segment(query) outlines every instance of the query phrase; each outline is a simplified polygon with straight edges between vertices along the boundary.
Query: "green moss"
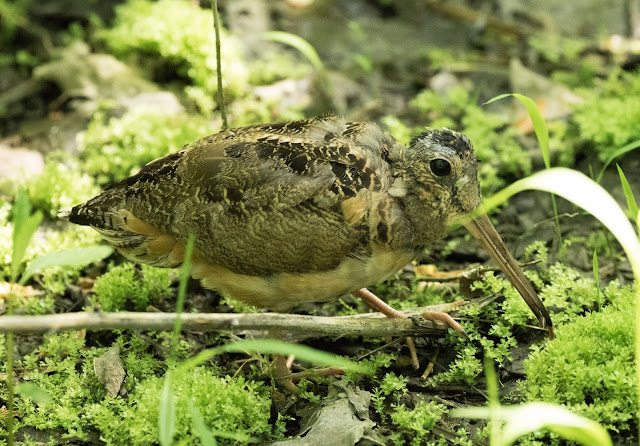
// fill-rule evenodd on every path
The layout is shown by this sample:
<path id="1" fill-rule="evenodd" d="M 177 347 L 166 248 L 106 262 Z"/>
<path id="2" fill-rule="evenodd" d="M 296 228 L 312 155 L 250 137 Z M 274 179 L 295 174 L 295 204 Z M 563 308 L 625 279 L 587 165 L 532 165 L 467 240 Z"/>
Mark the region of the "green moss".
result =
<path id="1" fill-rule="evenodd" d="M 393 432 L 390 437 L 393 445 L 425 445 L 435 425 L 446 411 L 445 407 L 435 402 L 420 401 L 411 408 L 401 401 L 404 395 L 408 393 L 407 385 L 409 378 L 402 376 L 398 376 L 393 373 L 387 373 L 380 382 L 379 386 L 374 388 L 371 400 L 374 409 L 383 420 L 393 424 Z"/>
<path id="2" fill-rule="evenodd" d="M 347 371 L 346 376 L 352 381 L 357 382 L 366 378 L 364 376 L 372 376 L 378 373 L 381 369 L 390 367 L 392 363 L 396 361 L 398 355 L 387 353 L 377 353 L 358 361 L 358 364 L 367 370 L 366 374 Z"/>
<path id="3" fill-rule="evenodd" d="M 41 346 L 22 359 L 23 381 L 37 385 L 50 396 L 50 402 L 37 402 L 27 398 L 18 398 L 17 407 L 20 416 L 17 420 L 17 428 L 31 427 L 41 430 L 53 429 L 65 441 L 89 442 L 91 433 L 97 431 L 103 441 L 110 445 L 144 445 L 158 443 L 157 429 L 159 400 L 163 379 L 157 376 L 164 368 L 164 363 L 153 359 L 148 353 L 149 341 L 138 335 L 121 335 L 117 340 L 121 347 L 124 367 L 126 371 L 125 387 L 129 393 L 125 396 L 110 396 L 93 371 L 93 359 L 103 354 L 108 348 L 87 347 L 85 336 L 74 332 L 45 336 Z M 194 441 L 187 405 L 196 405 L 212 431 L 237 438 L 240 443 L 247 443 L 250 436 L 264 441 L 271 438 L 269 389 L 259 383 L 247 382 L 242 378 L 220 378 L 216 367 L 199 368 L 174 374 L 174 393 L 179 396 L 176 402 L 178 439 Z M 0 399 L 6 398 L 6 386 L 4 380 L 0 384 Z M 219 444 L 236 444 L 220 437 Z M 4 358 L 3 341 L 0 345 L 0 359 Z M 4 361 L 0 361 L 0 370 L 4 370 Z"/>
<path id="4" fill-rule="evenodd" d="M 193 431 L 188 406 L 196 407 L 202 415 L 207 426 L 215 433 L 219 433 L 218 442 L 222 445 L 254 443 L 249 438 L 264 440 L 270 438 L 271 428 L 268 422 L 270 415 L 270 405 L 269 390 L 260 383 L 246 381 L 241 377 L 234 379 L 227 377 L 223 378 L 216 376 L 207 368 L 201 367 L 178 373 L 173 376 L 176 417 L 176 437 L 186 444 L 195 444 L 197 437 Z M 164 382 L 163 378 L 152 377 L 140 383 L 126 402 L 120 397 L 105 399 L 104 404 L 95 404 L 87 409 L 87 415 L 95 424 L 107 445 L 145 445 L 158 443 L 158 408 L 160 404 L 160 393 Z M 239 441 L 227 440 L 221 436 L 234 437 Z"/>
<path id="5" fill-rule="evenodd" d="M 113 117 L 107 120 L 103 112 L 97 113 L 89 124 L 87 130 L 78 136 L 78 143 L 81 150 L 85 168 L 88 173 L 96 178 L 98 183 L 103 185 L 110 182 L 121 180 L 133 174 L 143 165 L 155 159 L 180 149 L 183 145 L 212 133 L 216 130 L 208 120 L 201 116 L 181 114 L 177 115 L 167 115 L 157 111 L 144 108 L 137 108 L 118 118 Z"/>
<path id="6" fill-rule="evenodd" d="M 537 325 L 537 321 L 524 301 L 511 284 L 504 279 L 499 278 L 492 273 L 488 273 L 482 280 L 475 282 L 474 288 L 482 291 L 484 295 L 498 294 L 504 296 L 503 300 L 495 302 L 482 308 L 471 305 L 458 309 L 463 319 L 462 325 L 467 333 L 468 340 L 454 334 L 447 337 L 447 342 L 454 344 L 456 358 L 450 365 L 447 371 L 435 375 L 430 380 L 433 384 L 444 383 L 471 385 L 482 372 L 482 355 L 486 355 L 494 360 L 500 367 L 511 358 L 511 350 L 519 344 L 516 335 L 517 328 L 526 325 Z M 597 302 L 597 294 L 593 278 L 583 276 L 577 271 L 561 263 L 555 263 L 549 267 L 525 272 L 539 292 L 539 296 L 546 306 L 554 309 L 553 319 L 556 326 L 560 326 L 594 308 Z M 543 260 L 547 258 L 547 248 L 541 243 L 535 243 L 526 249 L 527 254 Z"/>
<path id="7" fill-rule="evenodd" d="M 585 99 L 584 103 L 574 105 L 573 121 L 577 124 L 580 137 L 593 142 L 601 160 L 605 160 L 619 148 L 628 143 L 640 139 L 640 128 L 637 124 L 640 120 L 640 72 L 628 73 L 616 70 L 608 79 L 601 81 L 593 88 L 583 90 L 582 94 Z"/>
<path id="8" fill-rule="evenodd" d="M 273 50 L 275 51 L 268 51 L 260 55 L 260 59 L 250 61 L 248 67 L 250 84 L 255 85 L 268 85 L 281 80 L 293 78 L 301 78 L 311 73 L 311 66 L 306 63 L 299 63 L 289 52 Z"/>
<path id="9" fill-rule="evenodd" d="M 532 37 L 529 42 L 533 48 L 549 61 L 553 63 L 576 63 L 580 57 L 581 53 L 587 46 L 589 42 L 585 39 L 571 38 L 563 35 L 550 33 L 541 33 Z"/>
<path id="10" fill-rule="evenodd" d="M 391 420 L 395 427 L 395 432 L 391 435 L 391 439 L 395 445 L 424 445 L 436 424 L 446 411 L 445 406 L 432 401 L 428 402 L 424 401 L 420 401 L 414 407 L 410 409 L 403 404 L 394 405 L 394 410 L 391 415 Z"/>
<path id="11" fill-rule="evenodd" d="M 76 332 L 44 336 L 42 345 L 31 354 L 24 357 L 22 363 L 24 370 L 23 380 L 37 385 L 50 396 L 51 401 L 47 403 L 39 403 L 26 398 L 18 398 L 17 409 L 20 414 L 16 428 L 31 426 L 41 430 L 52 429 L 61 434 L 64 440 L 77 439 L 88 441 L 90 422 L 87 418 L 86 405 L 99 402 L 105 397 L 106 392 L 93 371 L 92 360 L 107 349 L 87 348 L 85 344 L 85 338 Z M 2 392 L 6 390 L 3 385 Z"/>
<path id="12" fill-rule="evenodd" d="M 146 265 L 138 265 L 128 262 L 111 268 L 97 279 L 93 288 L 95 295 L 92 299 L 102 310 L 107 312 L 120 311 L 143 311 L 151 303 L 162 297 L 170 294 L 169 288 L 171 284 L 170 269 L 157 268 Z"/>
<path id="13" fill-rule="evenodd" d="M 155 60 L 159 57 L 169 66 L 175 69 L 178 74 L 189 81 L 191 85 L 185 88 L 185 93 L 204 111 L 210 111 L 214 107 L 213 99 L 217 90 L 215 50 L 215 39 L 212 27 L 212 14 L 210 10 L 204 10 L 192 2 L 168 0 L 154 2 L 147 0 L 131 0 L 115 9 L 117 13 L 114 28 L 100 32 L 100 37 L 104 38 L 107 44 L 119 56 L 139 55 L 151 55 Z M 222 29 L 221 34 L 221 49 L 225 92 L 232 97 L 240 96 L 247 90 L 248 72 L 242 57 L 242 48 L 236 38 Z"/>
<path id="14" fill-rule="evenodd" d="M 76 160 L 66 159 L 62 154 L 55 154 L 48 157 L 43 172 L 27 182 L 26 187 L 32 205 L 35 210 L 42 210 L 44 214 L 55 219 L 60 208 L 69 207 L 84 202 L 101 192 L 90 176 L 80 170 L 79 164 Z"/>
<path id="15" fill-rule="evenodd" d="M 536 347 L 525 364 L 527 379 L 523 384 L 528 400 L 541 400 L 565 405 L 572 411 L 597 421 L 611 431 L 637 433 L 637 385 L 634 369 L 634 314 L 632 310 L 634 305 L 634 293 L 630 286 L 619 288 L 617 282 L 612 282 L 603 293 L 614 303 L 601 311 L 574 318 L 557 329 L 557 338 L 541 348 Z"/>

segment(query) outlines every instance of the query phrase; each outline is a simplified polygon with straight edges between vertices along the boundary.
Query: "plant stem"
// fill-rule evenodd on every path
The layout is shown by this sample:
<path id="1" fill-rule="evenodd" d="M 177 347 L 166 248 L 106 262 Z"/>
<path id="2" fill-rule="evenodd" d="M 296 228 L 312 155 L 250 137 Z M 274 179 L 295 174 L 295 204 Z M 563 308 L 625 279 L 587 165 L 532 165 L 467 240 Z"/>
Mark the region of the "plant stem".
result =
<path id="1" fill-rule="evenodd" d="M 488 404 L 490 411 L 490 446 L 496 446 L 502 444 L 501 437 L 502 437 L 501 426 L 501 422 L 498 416 L 498 412 L 500 409 L 500 405 L 498 387 L 498 381 L 494 366 L 493 360 L 485 354 L 484 361 L 484 369 L 486 381 L 488 400 Z"/>
<path id="2" fill-rule="evenodd" d="M 216 43 L 215 45 L 216 49 L 216 66 L 217 74 L 218 96 L 218 103 L 222 119 L 222 131 L 229 129 L 226 106 L 223 89 L 222 82 L 221 51 L 220 34 L 220 22 L 217 4 L 217 0 L 211 0 L 211 6 L 212 10 Z"/>

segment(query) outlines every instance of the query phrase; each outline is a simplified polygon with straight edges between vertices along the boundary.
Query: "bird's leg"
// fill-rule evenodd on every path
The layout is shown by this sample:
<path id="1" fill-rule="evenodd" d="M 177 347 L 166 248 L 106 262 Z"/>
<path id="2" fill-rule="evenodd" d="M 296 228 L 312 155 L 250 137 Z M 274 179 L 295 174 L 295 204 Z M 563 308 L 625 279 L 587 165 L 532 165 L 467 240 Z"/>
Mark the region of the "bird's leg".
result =
<path id="1" fill-rule="evenodd" d="M 357 290 L 351 292 L 353 295 L 362 299 L 366 303 L 373 308 L 384 314 L 390 318 L 407 318 L 407 315 L 393 308 L 379 298 L 373 293 L 365 288 Z M 419 367 L 419 363 L 415 344 L 412 337 L 406 337 L 406 341 L 410 354 L 413 367 L 417 370 Z"/>
<path id="2" fill-rule="evenodd" d="M 277 385 L 282 388 L 291 393 L 298 393 L 299 390 L 292 380 L 290 368 L 288 365 L 288 360 L 283 355 L 277 354 L 273 354 L 274 372 L 274 379 Z M 274 339 L 282 340 L 283 337 L 281 329 L 271 329 L 269 332 L 270 337 Z"/>

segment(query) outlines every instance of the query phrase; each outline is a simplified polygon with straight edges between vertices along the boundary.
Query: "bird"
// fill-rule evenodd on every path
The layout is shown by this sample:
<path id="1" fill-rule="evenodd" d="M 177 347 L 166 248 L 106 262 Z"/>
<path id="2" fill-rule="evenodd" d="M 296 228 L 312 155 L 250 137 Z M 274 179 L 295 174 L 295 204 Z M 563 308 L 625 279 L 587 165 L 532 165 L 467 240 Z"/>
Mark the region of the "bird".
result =
<path id="1" fill-rule="evenodd" d="M 478 162 L 471 140 L 454 130 L 427 128 L 404 146 L 373 122 L 352 122 L 342 117 L 328 116 L 292 121 L 254 125 L 226 130 L 185 145 L 182 149 L 146 164 L 134 175 L 106 188 L 101 194 L 83 204 L 62 210 L 60 216 L 78 225 L 89 225 L 128 259 L 158 267 L 178 268 L 184 261 L 186 243 L 191 234 L 195 239 L 191 273 L 204 287 L 258 307 L 280 312 L 288 311 L 300 303 L 327 301 L 351 292 L 390 317 L 403 317 L 366 288 L 387 279 L 418 256 L 430 244 L 445 237 L 448 229 L 462 217 L 472 215 L 464 224 L 497 262 L 541 323 L 553 333 L 550 315 L 484 212 L 474 216 L 482 201 L 478 173 Z"/>

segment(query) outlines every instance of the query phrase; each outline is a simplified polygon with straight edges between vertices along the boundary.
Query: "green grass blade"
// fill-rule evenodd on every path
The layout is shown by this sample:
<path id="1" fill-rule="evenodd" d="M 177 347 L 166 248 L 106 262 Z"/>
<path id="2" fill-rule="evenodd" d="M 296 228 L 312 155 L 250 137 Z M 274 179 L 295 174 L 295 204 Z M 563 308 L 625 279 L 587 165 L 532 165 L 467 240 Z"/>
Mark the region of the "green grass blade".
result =
<path id="1" fill-rule="evenodd" d="M 498 446 L 501 442 L 502 435 L 500 421 L 498 417 L 498 412 L 500 408 L 498 385 L 498 381 L 493 362 L 489 356 L 485 355 L 484 358 L 484 369 L 487 387 L 489 412 L 490 432 L 490 446 Z"/>
<path id="2" fill-rule="evenodd" d="M 499 205 L 515 194 L 525 190 L 538 190 L 556 194 L 570 201 L 590 213 L 599 220 L 611 231 L 621 244 L 631 263 L 636 278 L 640 278 L 640 246 L 637 235 L 634 230 L 624 212 L 610 194 L 599 185 L 582 173 L 566 168 L 552 168 L 532 175 L 516 182 L 484 201 L 484 209 L 489 210 Z"/>
<path id="3" fill-rule="evenodd" d="M 302 345 L 288 343 L 270 339 L 258 339 L 254 340 L 244 340 L 224 345 L 206 350 L 180 365 L 180 368 L 192 369 L 208 361 L 216 355 L 227 352 L 235 352 L 239 353 L 244 352 L 280 354 L 287 356 L 293 354 L 297 359 L 310 362 L 318 365 L 339 367 L 349 371 L 365 374 L 369 372 L 366 368 L 354 362 L 336 355 L 315 349 Z"/>
<path id="4" fill-rule="evenodd" d="M 74 248 L 53 252 L 37 257 L 28 264 L 22 275 L 19 283 L 23 284 L 34 274 L 51 267 L 60 266 L 81 266 L 96 262 L 105 258 L 113 253 L 113 248 L 109 246 L 98 245 L 88 247 Z"/>
<path id="5" fill-rule="evenodd" d="M 639 211 L 637 203 L 632 190 L 628 181 L 627 180 L 625 175 L 619 165 L 616 164 L 624 193 L 629 211 L 633 217 L 637 216 Z M 637 219 L 635 224 L 640 225 Z"/>
<path id="6" fill-rule="evenodd" d="M 195 236 L 190 234 L 185 250 L 183 265 L 180 270 L 180 276 L 176 308 L 176 314 L 177 316 L 174 325 L 174 329 L 171 340 L 171 357 L 175 358 L 182 325 L 182 321 L 179 316 L 183 312 L 187 286 L 191 271 L 192 256 L 195 242 Z"/>
<path id="7" fill-rule="evenodd" d="M 577 415 L 558 405 L 543 403 L 527 403 L 519 406 L 507 407 L 500 407 L 497 412 L 499 418 L 505 422 L 501 446 L 507 446 L 512 444 L 521 436 L 545 429 L 555 433 L 567 440 L 575 441 L 586 446 L 613 446 L 612 441 L 606 429 L 596 422 L 587 418 Z M 450 412 L 451 416 L 463 418 L 475 418 L 486 419 L 490 417 L 492 410 L 488 407 L 478 407 L 476 408 L 467 408 L 455 409 Z"/>
<path id="8" fill-rule="evenodd" d="M 211 431 L 206 424 L 202 415 L 196 406 L 190 403 L 188 406 L 189 413 L 192 421 L 192 427 L 193 431 L 198 437 L 203 446 L 217 446 L 217 441 Z"/>
<path id="9" fill-rule="evenodd" d="M 549 135 L 548 127 L 539 109 L 533 100 L 526 96 L 516 93 L 499 95 L 486 102 L 487 104 L 506 97 L 511 96 L 515 97 L 523 103 L 527 109 L 534 128 L 535 133 L 538 141 L 546 169 L 551 169 L 550 158 Z M 555 226 L 556 230 L 556 236 L 559 242 L 562 243 L 562 236 L 556 202 L 554 194 L 551 194 L 551 198 L 554 215 Z"/>
<path id="10" fill-rule="evenodd" d="M 513 95 L 510 93 L 505 93 L 496 96 L 483 103 L 483 105 L 487 105 L 498 101 L 511 96 Z"/>
<path id="11" fill-rule="evenodd" d="M 44 404 L 51 402 L 51 396 L 44 389 L 37 385 L 33 383 L 29 382 L 20 382 L 15 388 L 15 393 L 21 395 L 39 403 Z"/>
<path id="12" fill-rule="evenodd" d="M 508 94 L 503 94 L 495 97 L 484 103 L 488 104 L 510 96 L 514 97 L 521 101 L 527 109 L 533 125 L 535 133 L 539 143 L 546 168 L 550 168 L 549 132 L 544 119 L 537 106 L 531 98 L 517 93 L 512 93 Z"/>
<path id="13" fill-rule="evenodd" d="M 176 413 L 175 398 L 172 388 L 171 370 L 168 370 L 165 375 L 164 383 L 160 395 L 158 425 L 159 441 L 162 446 L 171 446 L 173 443 L 173 438 L 175 434 Z"/>
<path id="14" fill-rule="evenodd" d="M 13 223 L 13 240 L 11 266 L 11 282 L 15 283 L 18 279 L 19 269 L 24 257 L 27 248 L 31 240 L 42 220 L 42 213 L 39 211 L 31 215 L 31 206 L 27 194 L 23 189 L 19 189 L 16 195 L 15 202 L 12 209 Z"/>
<path id="15" fill-rule="evenodd" d="M 607 160 L 604 164 L 599 173 L 596 179 L 596 182 L 600 182 L 605 171 L 608 166 L 617 158 L 627 153 L 628 152 L 640 147 L 640 139 L 630 143 L 622 147 L 612 154 Z"/>
<path id="16" fill-rule="evenodd" d="M 318 54 L 313 46 L 304 39 L 296 35 L 287 32 L 279 31 L 270 31 L 263 34 L 265 39 L 283 43 L 293 47 L 306 57 L 316 70 L 321 72 L 325 70 L 324 66 Z"/>

